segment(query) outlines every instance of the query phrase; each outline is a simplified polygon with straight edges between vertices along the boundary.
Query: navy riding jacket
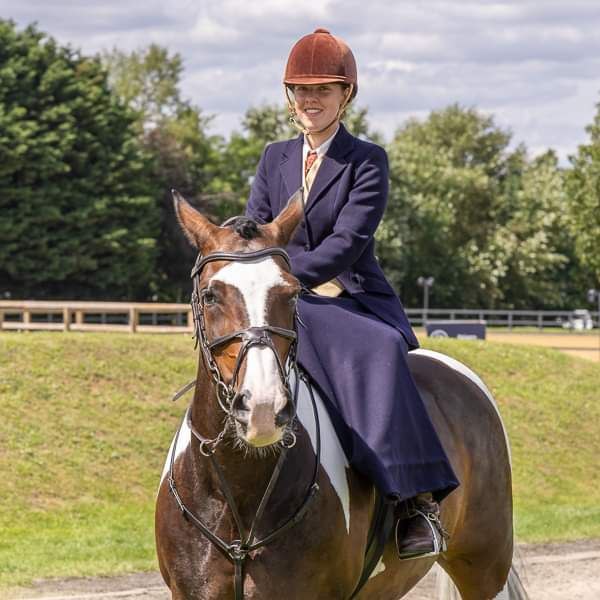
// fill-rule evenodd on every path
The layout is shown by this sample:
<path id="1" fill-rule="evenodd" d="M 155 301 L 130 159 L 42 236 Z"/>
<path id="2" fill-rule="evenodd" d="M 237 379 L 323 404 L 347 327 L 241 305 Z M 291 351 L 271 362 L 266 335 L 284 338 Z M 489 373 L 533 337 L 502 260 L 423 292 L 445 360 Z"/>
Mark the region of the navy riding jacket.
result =
<path id="1" fill-rule="evenodd" d="M 376 260 L 374 235 L 384 213 L 388 192 L 388 162 L 385 150 L 378 145 L 356 138 L 341 125 L 317 173 L 306 202 L 304 220 L 287 247 L 291 260 L 293 273 L 306 287 L 312 287 L 337 278 L 349 294 L 371 312 L 400 331 L 411 349 L 419 346 L 401 303 Z M 301 186 L 303 135 L 294 139 L 270 144 L 265 149 L 259 163 L 246 210 L 246 214 L 261 223 L 271 222 L 286 205 L 287 201 Z"/>

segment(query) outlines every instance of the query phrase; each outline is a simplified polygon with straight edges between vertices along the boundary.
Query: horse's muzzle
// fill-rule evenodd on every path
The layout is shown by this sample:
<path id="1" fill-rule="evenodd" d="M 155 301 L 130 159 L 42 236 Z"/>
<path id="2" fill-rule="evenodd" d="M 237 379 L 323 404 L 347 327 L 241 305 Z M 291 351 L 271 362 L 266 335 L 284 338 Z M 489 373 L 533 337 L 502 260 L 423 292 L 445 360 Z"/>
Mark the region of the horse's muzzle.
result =
<path id="1" fill-rule="evenodd" d="M 232 406 L 232 414 L 236 422 L 238 431 L 247 443 L 256 447 L 262 447 L 278 443 L 282 439 L 285 428 L 290 422 L 293 415 L 292 404 L 288 399 L 282 409 L 276 413 L 274 402 L 253 403 L 249 402 L 251 394 L 247 391 L 242 391 L 235 396 Z"/>

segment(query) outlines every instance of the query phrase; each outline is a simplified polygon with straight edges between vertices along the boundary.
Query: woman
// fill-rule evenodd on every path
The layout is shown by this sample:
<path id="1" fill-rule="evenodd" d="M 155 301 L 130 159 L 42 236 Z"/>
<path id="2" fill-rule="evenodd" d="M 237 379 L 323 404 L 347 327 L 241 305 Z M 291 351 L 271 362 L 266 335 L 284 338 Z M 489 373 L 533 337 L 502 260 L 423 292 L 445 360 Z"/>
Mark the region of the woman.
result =
<path id="1" fill-rule="evenodd" d="M 357 69 L 350 47 L 323 28 L 298 40 L 290 52 L 285 72 L 284 84 L 292 121 L 303 133 L 296 139 L 267 146 L 260 160 L 247 208 L 247 215 L 262 223 L 271 222 L 298 188 L 304 187 L 305 218 L 288 247 L 294 275 L 314 293 L 300 299 L 299 361 L 326 397 L 330 413 L 346 433 L 342 442 L 351 464 L 372 480 L 382 493 L 408 510 L 397 510 L 398 519 L 403 519 L 403 536 L 396 534 L 399 556 L 404 559 L 436 554 L 445 546 L 439 518 L 439 503 L 458 484 L 407 367 L 406 352 L 419 346 L 401 304 L 379 266 L 374 255 L 374 235 L 386 206 L 388 187 L 388 166 L 386 152 L 379 146 L 353 137 L 340 122 L 344 109 L 357 94 Z"/>

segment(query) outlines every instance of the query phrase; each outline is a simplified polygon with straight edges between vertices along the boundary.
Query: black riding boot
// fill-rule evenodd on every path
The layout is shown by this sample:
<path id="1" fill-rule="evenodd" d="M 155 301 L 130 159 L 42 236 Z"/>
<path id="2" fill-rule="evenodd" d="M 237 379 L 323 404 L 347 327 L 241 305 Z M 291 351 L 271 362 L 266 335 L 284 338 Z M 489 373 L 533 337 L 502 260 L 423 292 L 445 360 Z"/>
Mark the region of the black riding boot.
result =
<path id="1" fill-rule="evenodd" d="M 440 512 L 438 503 L 434 501 L 431 494 L 421 494 L 410 500 L 401 504 L 398 508 L 395 536 L 399 559 L 406 560 L 434 556 L 445 551 L 447 547 L 446 543 L 447 533 L 444 529 L 439 518 Z"/>

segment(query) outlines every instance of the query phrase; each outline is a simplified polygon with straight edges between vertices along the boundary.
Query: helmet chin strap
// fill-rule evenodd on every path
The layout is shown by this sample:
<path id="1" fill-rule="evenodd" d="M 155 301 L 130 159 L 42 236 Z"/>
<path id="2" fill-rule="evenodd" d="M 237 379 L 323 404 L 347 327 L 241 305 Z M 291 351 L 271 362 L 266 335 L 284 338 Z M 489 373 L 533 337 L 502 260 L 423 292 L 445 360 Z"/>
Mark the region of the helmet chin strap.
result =
<path id="1" fill-rule="evenodd" d="M 288 105 L 289 115 L 289 122 L 297 129 L 305 135 L 310 137 L 312 135 L 321 133 L 329 129 L 333 125 L 340 120 L 351 99 L 354 86 L 351 83 L 347 88 L 347 93 L 344 100 L 340 106 L 334 119 L 326 126 L 318 130 L 310 130 L 304 126 L 297 115 L 297 113 L 293 103 L 289 96 L 288 90 L 288 86 L 284 84 L 285 94 Z"/>

